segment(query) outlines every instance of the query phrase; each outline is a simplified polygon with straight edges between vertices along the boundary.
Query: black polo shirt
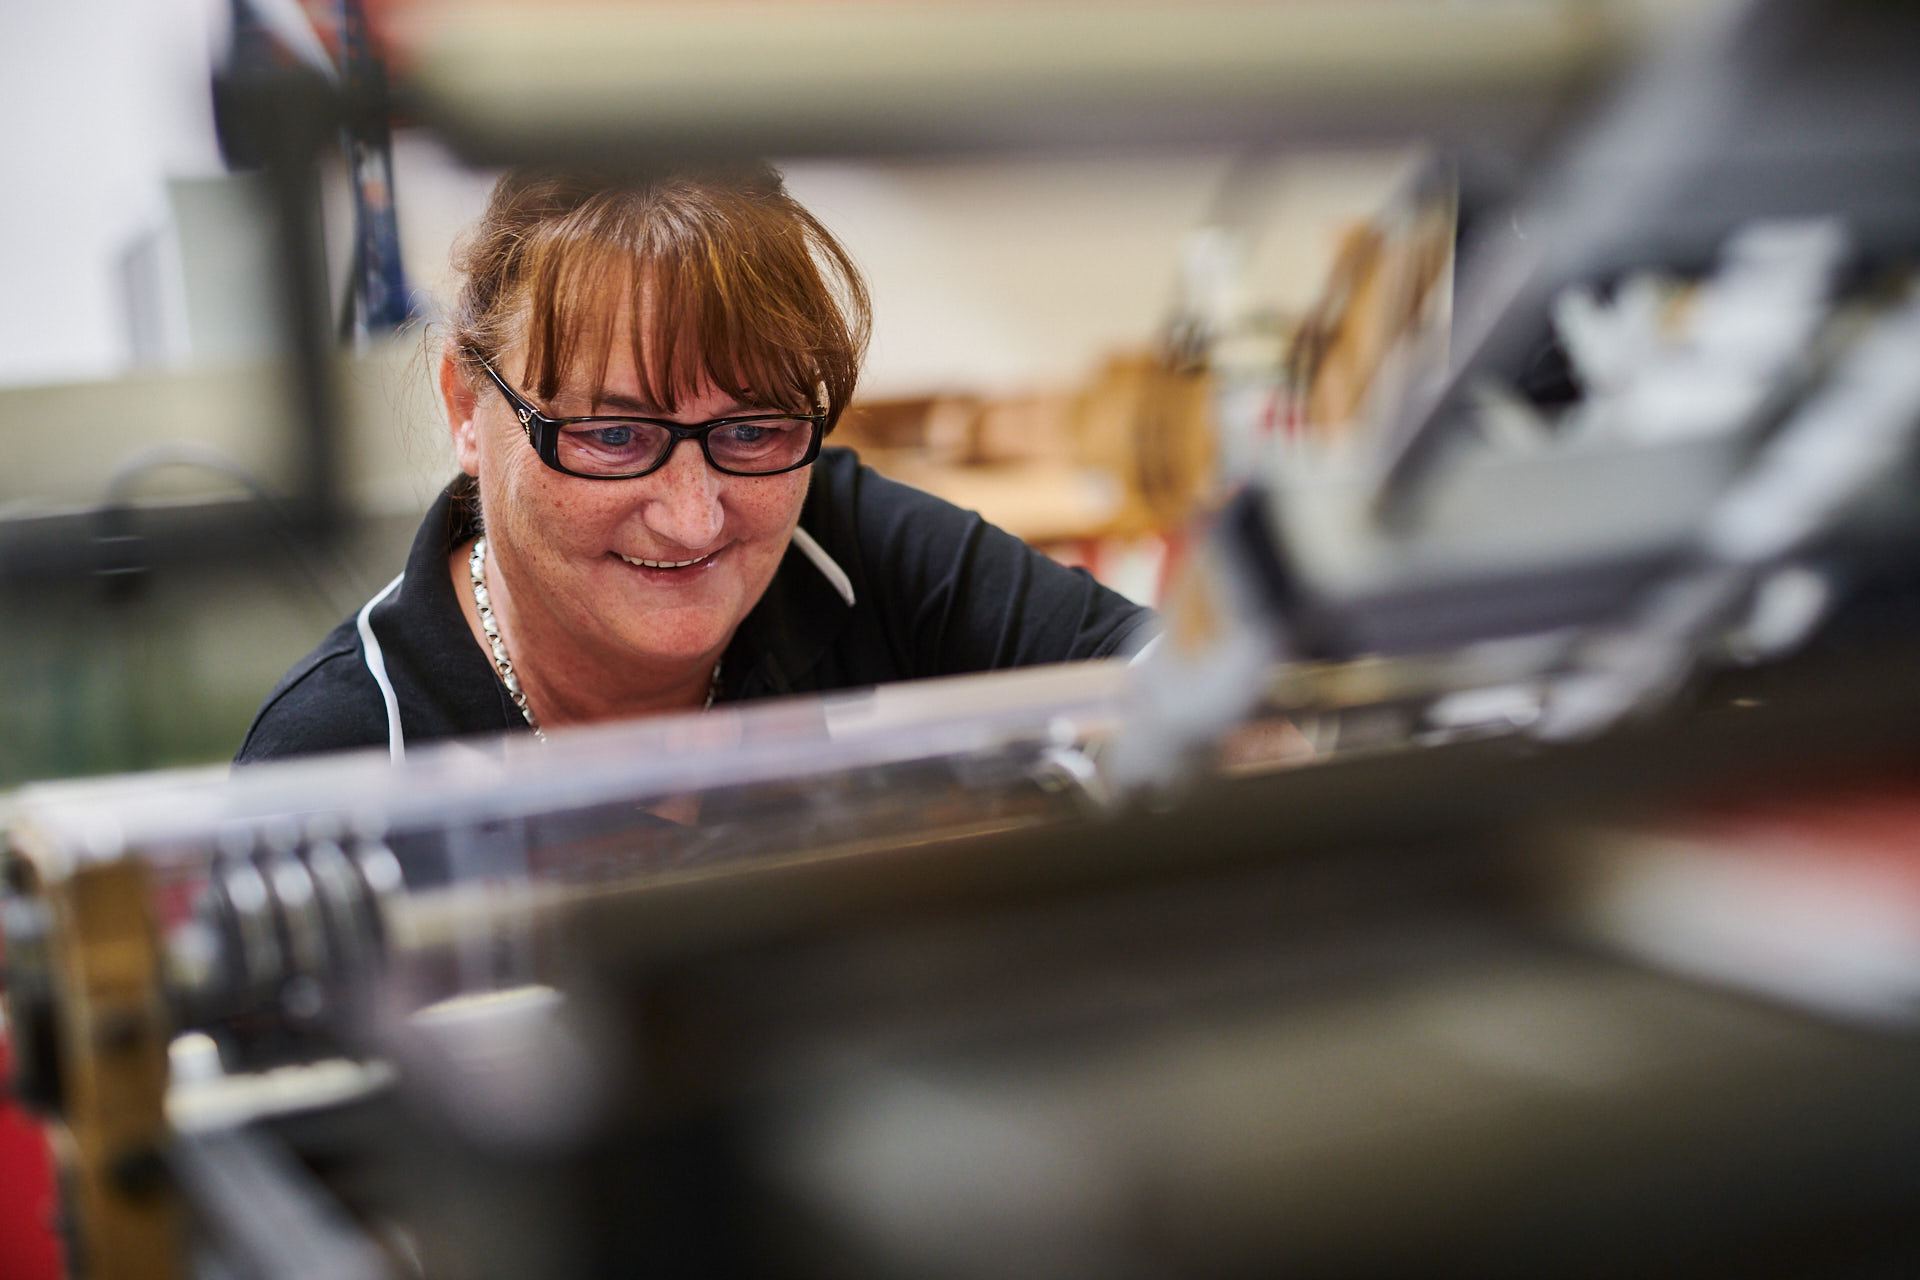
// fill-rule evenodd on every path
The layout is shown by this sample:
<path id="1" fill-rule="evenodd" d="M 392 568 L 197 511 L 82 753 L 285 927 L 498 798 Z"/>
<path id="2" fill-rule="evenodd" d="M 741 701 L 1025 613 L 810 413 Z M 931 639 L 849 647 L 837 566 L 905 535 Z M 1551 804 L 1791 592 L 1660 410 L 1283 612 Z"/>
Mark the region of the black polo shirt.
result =
<path id="1" fill-rule="evenodd" d="M 724 655 L 719 700 L 732 701 L 1106 656 L 1130 651 L 1144 642 L 1152 613 L 1099 585 L 1083 570 L 1065 568 L 969 512 L 872 472 L 846 449 L 826 449 L 816 463 L 799 523 L 828 561 L 818 565 L 796 540 Z M 419 527 L 401 579 L 371 608 L 343 622 L 278 682 L 259 712 L 235 760 L 244 763 L 332 750 L 389 744 L 386 696 L 373 675 L 360 627 L 370 629 L 396 704 L 406 743 L 527 729 L 489 660 L 472 637 L 446 566 L 452 548 L 476 532 L 444 492 Z"/>

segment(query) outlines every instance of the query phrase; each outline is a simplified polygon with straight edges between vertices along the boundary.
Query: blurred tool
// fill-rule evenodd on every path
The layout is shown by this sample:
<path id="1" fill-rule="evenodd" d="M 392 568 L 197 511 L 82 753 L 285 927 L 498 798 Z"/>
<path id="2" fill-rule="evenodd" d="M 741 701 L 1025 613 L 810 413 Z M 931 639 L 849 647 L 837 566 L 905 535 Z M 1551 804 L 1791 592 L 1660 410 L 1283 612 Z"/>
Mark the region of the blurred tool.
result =
<path id="1" fill-rule="evenodd" d="M 389 102 L 384 67 L 373 52 L 364 4 L 359 0 L 339 0 L 340 16 L 338 62 L 351 109 L 344 123 L 342 144 L 346 153 L 354 203 L 354 248 L 347 307 L 342 326 L 361 338 L 394 330 L 413 318 L 413 308 L 401 260 L 398 222 L 395 206 Z"/>

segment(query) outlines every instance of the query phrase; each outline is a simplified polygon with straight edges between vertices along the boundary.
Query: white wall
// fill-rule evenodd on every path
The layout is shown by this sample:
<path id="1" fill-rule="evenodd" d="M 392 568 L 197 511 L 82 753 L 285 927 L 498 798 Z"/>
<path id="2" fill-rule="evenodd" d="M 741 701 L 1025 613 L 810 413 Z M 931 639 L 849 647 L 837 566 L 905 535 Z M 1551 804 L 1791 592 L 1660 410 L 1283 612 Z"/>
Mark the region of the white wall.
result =
<path id="1" fill-rule="evenodd" d="M 112 376 L 127 367 L 129 345 L 118 263 L 130 242 L 162 223 L 165 212 L 164 178 L 221 172 L 211 121 L 209 32 L 225 0 L 5 0 L 5 38 L 0 41 L 0 121 L 6 122 L 4 188 L 0 199 L 0 385 Z"/>

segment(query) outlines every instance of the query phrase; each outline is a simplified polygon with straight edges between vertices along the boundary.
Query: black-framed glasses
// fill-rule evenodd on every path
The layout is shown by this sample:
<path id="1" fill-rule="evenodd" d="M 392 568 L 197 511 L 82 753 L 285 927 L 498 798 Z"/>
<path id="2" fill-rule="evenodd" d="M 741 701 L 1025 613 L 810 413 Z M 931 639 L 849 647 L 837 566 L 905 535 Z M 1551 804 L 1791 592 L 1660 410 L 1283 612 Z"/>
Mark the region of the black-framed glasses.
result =
<path id="1" fill-rule="evenodd" d="M 729 475 L 766 476 L 798 469 L 816 461 L 828 414 L 824 408 L 807 414 L 762 413 L 735 415 L 692 425 L 635 416 L 552 417 L 541 412 L 506 382 L 477 352 L 476 359 L 514 410 L 539 458 L 551 469 L 587 479 L 627 479 L 646 475 L 663 467 L 680 441 L 697 440 L 710 468 Z"/>

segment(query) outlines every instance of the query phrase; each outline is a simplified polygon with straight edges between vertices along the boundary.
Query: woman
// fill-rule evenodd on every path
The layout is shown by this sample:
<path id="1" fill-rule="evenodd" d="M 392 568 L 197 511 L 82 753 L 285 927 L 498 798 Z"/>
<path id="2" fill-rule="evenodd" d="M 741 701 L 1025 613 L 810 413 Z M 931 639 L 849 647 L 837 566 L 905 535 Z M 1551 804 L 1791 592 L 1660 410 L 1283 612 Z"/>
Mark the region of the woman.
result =
<path id="1" fill-rule="evenodd" d="M 460 475 L 429 511 L 400 576 L 290 671 L 268 697 L 237 756 L 243 762 L 384 743 L 397 759 L 408 743 L 514 729 L 535 731 L 759 697 L 1116 654 L 1141 642 L 1149 614 L 964 511 L 873 474 L 846 451 L 820 448 L 852 397 L 869 324 L 866 288 L 844 248 L 786 192 L 774 171 L 684 175 L 622 185 L 529 174 L 504 178 L 455 261 L 464 276 L 438 369 Z"/>

